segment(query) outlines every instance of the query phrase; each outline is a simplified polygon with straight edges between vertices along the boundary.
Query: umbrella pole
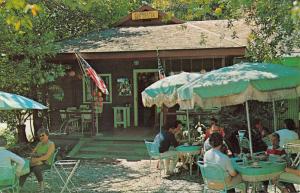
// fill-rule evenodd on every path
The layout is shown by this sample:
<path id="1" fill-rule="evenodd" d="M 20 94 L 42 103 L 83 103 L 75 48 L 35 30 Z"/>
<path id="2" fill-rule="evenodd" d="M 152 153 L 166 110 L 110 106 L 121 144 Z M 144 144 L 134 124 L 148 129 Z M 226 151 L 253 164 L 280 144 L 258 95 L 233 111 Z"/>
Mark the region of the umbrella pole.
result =
<path id="1" fill-rule="evenodd" d="M 246 101 L 246 110 L 247 124 L 248 128 L 249 140 L 250 152 L 251 158 L 253 155 L 252 141 L 251 130 L 250 119 L 249 112 L 248 101 Z"/>
<path id="2" fill-rule="evenodd" d="M 163 114 L 162 107 L 160 107 L 160 117 L 159 122 L 160 134 L 162 132 L 163 118 Z"/>
<path id="3" fill-rule="evenodd" d="M 274 126 L 274 131 L 277 131 L 277 118 L 276 113 L 275 100 L 272 101 L 273 111 L 273 119 L 274 123 L 273 128 Z"/>
<path id="4" fill-rule="evenodd" d="M 189 144 L 191 141 L 190 136 L 190 132 L 189 119 L 189 112 L 187 108 L 186 113 L 187 126 L 188 132 L 188 138 Z"/>

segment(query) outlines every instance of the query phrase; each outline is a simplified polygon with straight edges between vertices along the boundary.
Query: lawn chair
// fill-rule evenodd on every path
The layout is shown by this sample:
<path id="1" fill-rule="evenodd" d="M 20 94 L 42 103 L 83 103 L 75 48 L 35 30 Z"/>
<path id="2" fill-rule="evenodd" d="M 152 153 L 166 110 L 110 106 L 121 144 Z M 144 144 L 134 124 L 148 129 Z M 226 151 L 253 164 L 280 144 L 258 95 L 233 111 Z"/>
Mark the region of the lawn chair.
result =
<path id="1" fill-rule="evenodd" d="M 14 165 L 10 167 L 6 166 L 1 166 L 0 164 L 0 193 L 8 191 L 11 192 L 15 193 L 14 192 L 18 193 L 19 191 L 19 179 L 17 175 L 16 174 L 16 165 Z"/>
<path id="2" fill-rule="evenodd" d="M 58 152 L 60 151 L 60 147 L 57 147 L 53 154 L 51 162 L 51 168 L 43 171 L 45 178 L 49 179 L 53 179 L 54 173 L 55 169 L 54 171 L 54 164 L 57 159 Z"/>
<path id="3" fill-rule="evenodd" d="M 144 139 L 146 147 L 148 152 L 148 154 L 150 157 L 150 164 L 149 169 L 151 173 L 151 161 L 152 159 L 157 160 L 159 160 L 160 164 L 159 171 L 160 169 L 160 178 L 161 176 L 161 168 L 163 167 L 164 170 L 164 172 L 166 168 L 162 166 L 164 165 L 163 164 L 162 160 L 165 159 L 171 158 L 175 156 L 170 155 L 168 156 L 161 156 L 163 155 L 159 153 L 159 147 L 157 143 L 148 141 Z"/>
<path id="4" fill-rule="evenodd" d="M 197 163 L 200 168 L 200 169 L 204 183 L 204 193 L 206 193 L 208 189 L 220 192 L 225 192 L 225 193 L 230 189 L 238 187 L 240 190 L 241 188 L 243 192 L 246 192 L 246 185 L 243 183 L 238 184 L 234 186 L 230 185 L 227 184 L 226 179 L 226 171 L 218 165 L 214 163 L 210 163 L 206 162 L 205 165 L 203 161 L 198 161 Z"/>

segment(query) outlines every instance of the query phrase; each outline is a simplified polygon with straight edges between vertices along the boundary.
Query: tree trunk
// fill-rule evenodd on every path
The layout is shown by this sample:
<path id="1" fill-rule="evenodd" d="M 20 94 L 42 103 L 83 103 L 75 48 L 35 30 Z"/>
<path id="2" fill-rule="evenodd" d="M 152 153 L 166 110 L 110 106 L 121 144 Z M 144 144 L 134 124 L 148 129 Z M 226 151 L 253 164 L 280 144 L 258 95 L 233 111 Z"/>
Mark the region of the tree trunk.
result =
<path id="1" fill-rule="evenodd" d="M 18 137 L 18 142 L 21 143 L 28 143 L 28 141 L 26 135 L 26 130 L 25 132 L 26 125 L 24 124 L 22 125 L 17 125 Z"/>

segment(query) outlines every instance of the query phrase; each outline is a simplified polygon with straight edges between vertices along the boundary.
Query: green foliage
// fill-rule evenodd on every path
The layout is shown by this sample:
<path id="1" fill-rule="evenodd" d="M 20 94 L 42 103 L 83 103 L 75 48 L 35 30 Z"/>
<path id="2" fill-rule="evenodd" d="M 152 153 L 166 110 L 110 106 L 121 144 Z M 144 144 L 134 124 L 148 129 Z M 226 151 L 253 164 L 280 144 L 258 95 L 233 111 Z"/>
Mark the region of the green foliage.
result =
<path id="1" fill-rule="evenodd" d="M 79 0 L 81 1 L 65 0 L 40 1 L 36 4 L 31 4 L 25 0 L 14 0 L 6 1 L 0 0 L 0 66 L 0 90 L 23 95 L 40 101 L 45 104 L 50 94 L 54 95 L 61 101 L 64 94 L 58 88 L 53 89 L 54 81 L 58 78 L 65 75 L 65 70 L 66 66 L 50 63 L 51 59 L 56 55 L 59 49 L 56 43 L 64 39 L 84 34 L 95 30 L 99 30 L 112 25 L 121 17 L 126 15 L 131 11 L 139 6 L 140 1 L 130 0 L 99 0 Z M 28 112 L 1 112 L 1 118 L 5 118 L 12 128 L 17 124 L 23 123 L 28 116 Z"/>
<path id="2" fill-rule="evenodd" d="M 117 0 L 119 1 L 111 0 L 82 0 L 78 1 L 72 0 L 55 0 L 51 1 L 44 1 L 45 10 L 48 14 L 48 16 L 43 22 L 43 28 L 47 28 L 56 33 L 56 41 L 72 37 L 79 36 L 86 33 L 93 31 L 100 30 L 107 27 L 111 26 L 122 17 L 127 15 L 131 11 L 139 6 L 139 2 L 132 0 Z"/>
<path id="3" fill-rule="evenodd" d="M 246 16 L 245 19 L 252 29 L 252 32 L 248 40 L 248 56 L 254 61 L 271 61 L 276 58 L 280 57 L 284 54 L 289 54 L 295 48 L 299 47 L 299 43 L 297 43 L 299 37 L 299 26 L 297 30 L 297 27 L 299 22 L 294 19 L 291 11 L 294 7 L 292 2 L 289 0 L 262 0 L 258 1 L 242 0 L 234 0 L 240 3 L 239 7 L 242 13 Z M 237 9 L 237 7 L 232 6 L 233 9 Z"/>
<path id="4" fill-rule="evenodd" d="M 10 0 L 8 1 L 0 0 L 0 13 L 4 18 L 7 24 L 14 28 L 17 31 L 25 29 L 31 29 L 32 27 L 32 17 L 33 17 L 37 16 L 40 11 L 42 11 L 40 7 L 36 4 L 30 4 L 28 3 L 24 0 Z"/>
<path id="5" fill-rule="evenodd" d="M 251 61 L 271 61 L 285 54 L 290 54 L 293 49 L 300 47 L 300 5 L 299 0 L 294 1 L 289 0 L 210 0 L 151 0 L 153 6 L 161 10 L 167 11 L 170 15 L 174 15 L 180 19 L 187 20 L 229 19 L 229 28 L 231 25 L 231 21 L 235 19 L 243 19 L 248 23 L 252 30 L 248 40 L 247 55 Z"/>
<path id="6" fill-rule="evenodd" d="M 3 136 L 6 140 L 7 142 L 7 146 L 10 147 L 16 144 L 17 140 L 16 142 L 16 136 L 15 138 L 16 133 L 7 128 L 0 128 L 0 136 Z"/>

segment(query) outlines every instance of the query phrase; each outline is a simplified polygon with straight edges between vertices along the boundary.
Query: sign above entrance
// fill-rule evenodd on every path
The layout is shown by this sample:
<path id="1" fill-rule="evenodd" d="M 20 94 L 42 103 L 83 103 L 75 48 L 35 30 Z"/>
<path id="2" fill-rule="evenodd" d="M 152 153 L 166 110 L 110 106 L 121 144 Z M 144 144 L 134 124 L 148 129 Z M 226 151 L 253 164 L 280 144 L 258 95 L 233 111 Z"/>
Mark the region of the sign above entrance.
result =
<path id="1" fill-rule="evenodd" d="M 158 18 L 158 11 L 145 11 L 143 12 L 133 12 L 132 15 L 132 20 L 139 20 L 150 19 L 154 19 Z"/>

